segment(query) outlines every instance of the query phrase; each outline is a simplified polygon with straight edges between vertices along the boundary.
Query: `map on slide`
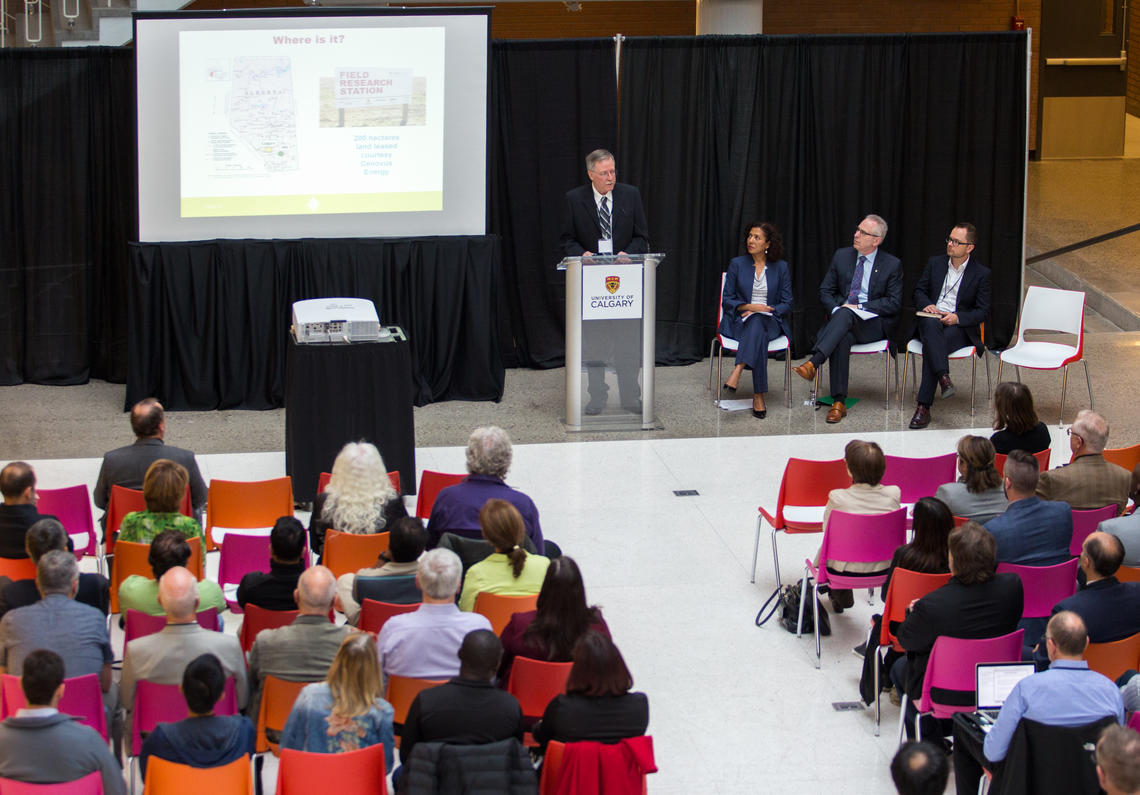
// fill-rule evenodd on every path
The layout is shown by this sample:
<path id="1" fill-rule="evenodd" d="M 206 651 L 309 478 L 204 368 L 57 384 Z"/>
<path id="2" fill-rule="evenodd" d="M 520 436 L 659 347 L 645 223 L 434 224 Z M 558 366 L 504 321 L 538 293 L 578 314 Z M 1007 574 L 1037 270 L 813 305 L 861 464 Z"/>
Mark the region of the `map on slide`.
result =
<path id="1" fill-rule="evenodd" d="M 266 173 L 281 173 L 295 171 L 299 168 L 298 155 L 297 124 L 293 86 L 293 74 L 290 57 L 239 57 L 232 58 L 230 74 L 230 87 L 226 102 L 226 119 L 234 134 L 252 150 Z"/>

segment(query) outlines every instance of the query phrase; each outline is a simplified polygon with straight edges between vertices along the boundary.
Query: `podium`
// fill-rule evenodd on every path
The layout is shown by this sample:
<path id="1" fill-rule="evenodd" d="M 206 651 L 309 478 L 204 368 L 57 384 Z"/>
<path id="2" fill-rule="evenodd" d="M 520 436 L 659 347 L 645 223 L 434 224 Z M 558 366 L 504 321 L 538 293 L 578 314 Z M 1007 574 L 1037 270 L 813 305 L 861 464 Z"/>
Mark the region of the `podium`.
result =
<path id="1" fill-rule="evenodd" d="M 558 264 L 558 269 L 566 271 L 565 352 L 566 396 L 564 425 L 568 431 L 622 430 L 649 430 L 662 428 L 655 419 L 654 399 L 656 267 L 666 256 L 660 252 L 636 255 L 598 255 L 586 257 L 567 257 Z"/>

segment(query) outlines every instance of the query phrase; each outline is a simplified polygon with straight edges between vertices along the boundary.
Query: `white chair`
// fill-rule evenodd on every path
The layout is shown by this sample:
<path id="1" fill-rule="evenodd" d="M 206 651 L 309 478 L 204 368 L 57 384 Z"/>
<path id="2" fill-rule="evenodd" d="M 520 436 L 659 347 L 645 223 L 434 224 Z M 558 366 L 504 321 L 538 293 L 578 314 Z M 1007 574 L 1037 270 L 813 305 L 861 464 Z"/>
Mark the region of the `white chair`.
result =
<path id="1" fill-rule="evenodd" d="M 884 409 L 889 409 L 889 396 L 890 392 L 889 381 L 891 366 L 890 340 L 885 339 L 867 343 L 854 343 L 850 350 L 850 355 L 884 354 Z M 816 369 L 812 397 L 817 398 L 820 393 L 820 381 L 822 373 L 822 367 Z M 898 390 L 898 374 L 896 365 L 895 378 L 895 386 Z"/>
<path id="2" fill-rule="evenodd" d="M 722 377 L 722 362 L 724 350 L 735 353 L 739 347 L 738 341 L 723 335 L 718 332 L 710 344 L 710 390 L 714 390 L 716 406 L 720 406 L 720 386 L 723 382 Z M 787 408 L 791 408 L 791 395 L 790 382 L 791 360 L 790 342 L 787 336 L 782 335 L 768 342 L 768 356 L 782 351 L 785 353 L 784 384 Z M 723 317 L 723 296 L 726 273 L 721 273 L 720 301 L 718 299 L 717 326 L 718 330 Z M 714 350 L 716 354 L 716 379 L 713 381 L 713 360 Z"/>
<path id="3" fill-rule="evenodd" d="M 1084 367 L 1089 396 L 1089 408 L 1094 404 L 1087 364 L 1083 357 L 1083 322 L 1085 293 L 1034 286 L 1028 288 L 1022 308 L 1017 341 L 1013 346 L 1000 353 L 999 360 L 998 382 L 1002 381 L 1002 364 L 1009 363 L 1017 368 L 1026 367 L 1030 369 L 1049 370 L 1063 369 L 1062 391 L 1059 424 L 1063 422 L 1064 405 L 1067 387 L 1067 369 L 1069 364 L 1080 361 Z M 1053 342 L 1026 340 L 1026 331 L 1058 332 L 1075 335 L 1076 345 Z M 1020 382 L 1020 369 L 1016 374 Z"/>
<path id="4" fill-rule="evenodd" d="M 919 382 L 917 374 L 915 357 L 920 357 L 924 355 L 922 342 L 918 339 L 911 339 L 908 343 L 905 353 L 903 367 L 902 387 L 899 394 L 900 404 L 905 396 L 907 381 L 907 367 L 909 366 L 914 383 L 914 390 L 916 395 Z M 975 403 L 977 350 L 975 345 L 968 345 L 950 353 L 947 358 L 952 361 L 967 359 L 971 359 L 971 414 L 975 414 Z M 991 387 L 989 364 L 989 359 L 985 358 L 987 374 L 987 395 Z"/>

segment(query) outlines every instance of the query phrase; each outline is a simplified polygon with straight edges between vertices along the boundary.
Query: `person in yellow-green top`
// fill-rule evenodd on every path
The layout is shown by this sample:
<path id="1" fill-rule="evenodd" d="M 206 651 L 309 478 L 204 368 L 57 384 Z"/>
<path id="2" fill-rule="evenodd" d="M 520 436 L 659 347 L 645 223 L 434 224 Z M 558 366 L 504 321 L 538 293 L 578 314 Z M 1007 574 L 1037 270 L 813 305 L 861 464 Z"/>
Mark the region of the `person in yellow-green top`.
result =
<path id="1" fill-rule="evenodd" d="M 143 484 L 143 494 L 147 510 L 128 513 L 121 523 L 118 540 L 137 543 L 149 543 L 161 532 L 171 529 L 177 530 L 186 538 L 196 537 L 202 540 L 204 550 L 205 540 L 202 529 L 197 520 L 179 513 L 179 507 L 185 495 L 189 480 L 187 469 L 176 462 L 166 459 L 157 459 L 147 470 Z"/>
<path id="2" fill-rule="evenodd" d="M 522 546 L 526 530 L 522 516 L 514 505 L 502 499 L 489 499 L 478 514 L 483 537 L 493 546 L 495 552 L 482 561 L 473 565 L 466 573 L 458 607 L 465 611 L 472 611 L 478 592 L 486 592 L 505 595 L 533 595 L 540 591 L 550 562 L 548 558 L 537 554 L 528 554 Z"/>

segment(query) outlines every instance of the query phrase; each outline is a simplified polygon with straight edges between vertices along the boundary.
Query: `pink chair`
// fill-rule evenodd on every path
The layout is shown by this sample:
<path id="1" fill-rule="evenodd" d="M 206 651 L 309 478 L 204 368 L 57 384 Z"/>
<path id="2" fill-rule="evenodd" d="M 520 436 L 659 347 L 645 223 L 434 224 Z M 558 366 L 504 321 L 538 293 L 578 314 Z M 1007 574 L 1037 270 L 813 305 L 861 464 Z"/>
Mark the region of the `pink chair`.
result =
<path id="1" fill-rule="evenodd" d="M 125 619 L 125 628 L 124 649 L 132 640 L 159 632 L 166 626 L 166 615 L 155 616 L 132 609 L 127 609 Z M 211 607 L 196 613 L 197 623 L 206 630 L 219 631 L 217 613 L 217 608 Z"/>
<path id="2" fill-rule="evenodd" d="M 64 680 L 65 690 L 59 705 L 59 712 L 78 717 L 82 723 L 98 731 L 105 741 L 109 738 L 101 686 L 98 674 L 88 674 Z M 0 712 L 0 718 L 8 718 L 27 705 L 26 699 L 18 675 L 4 674 L 0 679 L 0 690 L 2 690 L 3 708 Z"/>
<path id="3" fill-rule="evenodd" d="M 73 486 L 55 489 L 37 489 L 39 500 L 37 507 L 38 513 L 55 515 L 72 538 L 77 559 L 87 556 L 97 557 L 98 545 L 92 517 L 90 493 L 85 483 Z M 103 560 L 98 560 L 99 570 L 103 572 Z"/>
<path id="4" fill-rule="evenodd" d="M 1116 505 L 1112 504 L 1099 508 L 1087 510 L 1073 510 L 1073 533 L 1070 545 L 1070 554 L 1077 557 L 1081 554 L 1084 540 L 1097 528 L 1101 521 L 1113 518 L 1117 515 Z"/>
<path id="5" fill-rule="evenodd" d="M 1009 572 L 1017 574 L 1022 581 L 1024 596 L 1023 618 L 1046 618 L 1052 615 L 1053 606 L 1076 593 L 1078 560 L 1073 558 L 1065 562 L 1050 566 L 1029 566 L 999 562 L 996 569 L 998 573 Z"/>
<path id="6" fill-rule="evenodd" d="M 1127 725 L 1130 728 L 1140 733 L 1140 710 L 1133 712 L 1133 713 Z"/>
<path id="7" fill-rule="evenodd" d="M 966 639 L 943 636 L 937 638 L 932 649 L 924 678 L 921 700 L 918 706 L 919 717 L 916 721 L 916 738 L 921 741 L 921 716 L 928 715 L 941 719 L 951 718 L 954 713 L 975 710 L 975 703 L 963 706 L 936 702 L 932 696 L 933 688 L 970 692 L 974 692 L 976 681 L 976 667 L 978 663 L 1021 661 L 1024 630 L 1019 629 L 1011 633 L 994 638 Z M 905 721 L 907 697 L 904 692 L 900 708 L 899 739 L 901 744 L 905 736 Z"/>
<path id="8" fill-rule="evenodd" d="M 933 496 L 939 486 L 957 480 L 957 453 L 950 453 L 942 455 L 924 458 L 914 458 L 901 456 L 885 455 L 886 467 L 882 480 L 882 484 L 899 486 L 901 491 L 900 502 L 907 504 L 913 504 L 923 497 Z"/>
<path id="9" fill-rule="evenodd" d="M 159 722 L 175 722 L 188 718 L 189 710 L 178 684 L 163 685 L 141 679 L 137 684 L 132 712 L 130 751 L 131 759 L 129 781 L 133 781 L 135 762 L 141 750 L 142 734 L 151 732 Z M 215 707 L 214 714 L 230 716 L 239 714 L 234 679 L 227 677 L 223 695 Z"/>
<path id="10" fill-rule="evenodd" d="M 94 771 L 84 777 L 69 782 L 48 784 L 41 784 L 22 782 L 11 779 L 0 778 L 0 795 L 103 795 L 104 790 L 100 771 Z"/>
<path id="11" fill-rule="evenodd" d="M 223 589 L 228 607 L 232 613 L 239 614 L 243 612 L 236 599 L 236 589 L 244 575 L 251 572 L 268 572 L 270 568 L 270 537 L 265 535 L 244 535 L 237 532 L 225 533 L 222 541 L 219 564 L 218 583 Z M 303 560 L 307 560 L 307 555 L 303 555 Z"/>
<path id="12" fill-rule="evenodd" d="M 826 525 L 820 553 L 818 570 L 811 559 L 806 559 L 801 594 L 806 594 L 809 576 L 815 578 L 812 601 L 815 622 L 816 668 L 821 666 L 821 653 L 818 597 L 820 586 L 825 585 L 836 588 L 876 588 L 886 583 L 886 571 L 879 575 L 842 575 L 829 572 L 826 567 L 826 560 L 853 562 L 875 562 L 891 560 L 896 549 L 905 543 L 906 527 L 906 512 L 903 507 L 889 513 L 866 515 L 831 511 Z M 801 597 L 799 618 L 797 625 L 797 638 L 801 635 L 805 600 Z"/>

